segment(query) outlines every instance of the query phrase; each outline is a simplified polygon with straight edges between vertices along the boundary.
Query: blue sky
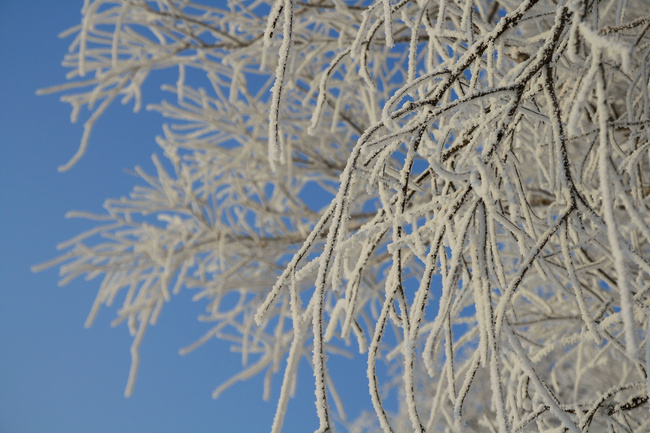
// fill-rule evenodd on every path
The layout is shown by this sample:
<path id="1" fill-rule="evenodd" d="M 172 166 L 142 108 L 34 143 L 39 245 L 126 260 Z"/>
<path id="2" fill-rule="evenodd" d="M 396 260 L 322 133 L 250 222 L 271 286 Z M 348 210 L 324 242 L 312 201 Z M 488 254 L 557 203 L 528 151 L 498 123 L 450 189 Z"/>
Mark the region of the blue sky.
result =
<path id="1" fill-rule="evenodd" d="M 87 154 L 70 172 L 60 173 L 56 169 L 75 153 L 82 133 L 82 124 L 71 124 L 69 106 L 60 102 L 57 95 L 35 96 L 36 89 L 63 83 L 65 70 L 59 65 L 70 41 L 58 39 L 56 34 L 79 22 L 82 1 L 38 1 L 0 0 L 0 139 L 3 145 L 0 160 L 0 379 L 0 431 L 4 433 L 149 432 L 262 432 L 270 430 L 279 388 L 277 378 L 270 402 L 262 402 L 262 377 L 257 378 L 231 388 L 218 400 L 211 400 L 212 390 L 241 368 L 238 354 L 228 353 L 228 345 L 213 342 L 182 358 L 177 352 L 210 329 L 195 321 L 203 306 L 191 302 L 188 294 L 179 296 L 166 306 L 157 325 L 149 329 L 141 350 L 141 367 L 134 395 L 127 400 L 123 395 L 129 368 L 131 339 L 125 326 L 110 328 L 115 310 L 102 309 L 92 329 L 82 327 L 94 299 L 99 281 L 76 281 L 63 288 L 57 287 L 57 268 L 34 274 L 29 267 L 57 256 L 55 246 L 91 226 L 83 220 L 66 220 L 63 214 L 72 209 L 100 212 L 104 198 L 126 196 L 136 181 L 127 171 L 137 165 L 152 169 L 151 154 L 158 151 L 153 138 L 161 131 L 162 121 L 158 114 L 144 111 L 133 115 L 131 106 L 112 106 L 95 127 Z M 284 432 L 308 432 L 317 425 L 311 372 L 303 363 L 297 396 L 290 404 Z M 364 402 L 369 409 L 363 362 L 341 363 L 334 379 L 350 388 L 343 398 L 350 403 L 353 416 Z M 145 86 L 145 103 L 158 101 L 156 76 Z"/>

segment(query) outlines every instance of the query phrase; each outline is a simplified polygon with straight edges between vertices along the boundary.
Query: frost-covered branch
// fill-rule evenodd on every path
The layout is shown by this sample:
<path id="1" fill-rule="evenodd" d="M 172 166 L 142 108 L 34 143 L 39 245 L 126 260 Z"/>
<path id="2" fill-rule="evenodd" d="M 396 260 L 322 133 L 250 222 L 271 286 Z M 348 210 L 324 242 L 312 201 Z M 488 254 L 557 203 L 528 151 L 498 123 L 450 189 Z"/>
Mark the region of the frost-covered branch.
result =
<path id="1" fill-rule="evenodd" d="M 157 140 L 164 157 L 154 157 L 155 174 L 135 169 L 142 182 L 127 198 L 106 201 L 104 215 L 73 214 L 98 220 L 99 226 L 61 245 L 62 255 L 46 265 L 61 265 L 62 284 L 80 276 L 103 278 L 88 325 L 100 307 L 123 298 L 115 323 L 126 322 L 134 338 L 127 394 L 132 391 L 139 361 L 138 346 L 166 303 L 184 289 L 207 306 L 203 319 L 213 324 L 185 353 L 216 337 L 230 341 L 245 363 L 243 371 L 215 391 L 216 396 L 237 381 L 266 371 L 268 388 L 272 374 L 284 371 L 273 431 L 280 432 L 293 389 L 298 365 L 304 360 L 313 368 L 319 433 L 343 426 L 353 431 L 543 431 L 553 429 L 642 431 L 650 427 L 648 407 L 650 252 L 650 8 L 645 0 L 407 1 L 234 0 L 218 7 L 178 0 L 86 0 L 81 24 L 64 34 L 75 36 L 65 60 L 69 83 L 46 90 L 63 92 L 62 100 L 72 105 L 74 119 L 87 115 L 79 152 L 62 169 L 72 168 L 92 142 L 91 129 L 116 99 L 140 109 L 146 76 L 166 68 L 179 73 L 163 89 L 171 98 L 146 105 L 169 120 Z M 372 422 L 345 420 L 332 379 L 327 360 L 351 343 L 366 359 Z M 401 393 L 397 408 L 385 403 L 385 392 Z M 385 363 L 391 375 L 380 374 L 379 363 Z"/>

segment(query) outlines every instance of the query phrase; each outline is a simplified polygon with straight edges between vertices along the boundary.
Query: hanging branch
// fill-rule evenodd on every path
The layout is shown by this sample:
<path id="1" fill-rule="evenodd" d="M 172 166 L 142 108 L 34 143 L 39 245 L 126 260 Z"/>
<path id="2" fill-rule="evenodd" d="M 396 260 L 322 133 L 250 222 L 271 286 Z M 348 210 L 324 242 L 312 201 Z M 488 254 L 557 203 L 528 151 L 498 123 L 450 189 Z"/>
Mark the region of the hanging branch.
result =
<path id="1" fill-rule="evenodd" d="M 522 431 L 535 430 L 603 431 L 613 425 L 636 432 L 648 429 L 648 294 L 650 290 L 650 59 L 650 21 L 643 1 L 395 1 L 356 2 L 231 0 L 227 5 L 207 6 L 186 1 L 88 0 L 80 25 L 63 34 L 74 37 L 64 61 L 70 82 L 41 92 L 62 92 L 75 120 L 86 115 L 79 151 L 61 169 L 72 169 L 92 142 L 91 131 L 114 100 L 134 104 L 135 111 L 154 95 L 142 94 L 145 78 L 163 68 L 179 73 L 163 90 L 170 98 L 145 106 L 169 119 L 157 140 L 164 157 L 154 157 L 154 174 L 135 168 L 140 183 L 126 198 L 106 200 L 104 214 L 70 213 L 97 222 L 97 226 L 60 245 L 61 256 L 34 269 L 60 265 L 62 285 L 77 277 L 103 278 L 86 325 L 92 324 L 100 308 L 121 299 L 114 325 L 125 323 L 134 340 L 126 395 L 133 393 L 138 367 L 149 363 L 137 351 L 149 327 L 165 317 L 164 306 L 183 290 L 205 305 L 206 331 L 180 353 L 188 353 L 216 338 L 229 341 L 244 367 L 214 391 L 216 398 L 237 382 L 265 373 L 265 399 L 278 372 L 282 377 L 272 432 L 281 432 L 303 359 L 312 367 L 319 433 L 366 424 L 368 431 Z M 345 421 L 346 388 L 335 382 L 327 358 L 350 353 L 351 334 L 366 365 L 371 418 Z M 397 404 L 384 397 L 398 392 Z"/>

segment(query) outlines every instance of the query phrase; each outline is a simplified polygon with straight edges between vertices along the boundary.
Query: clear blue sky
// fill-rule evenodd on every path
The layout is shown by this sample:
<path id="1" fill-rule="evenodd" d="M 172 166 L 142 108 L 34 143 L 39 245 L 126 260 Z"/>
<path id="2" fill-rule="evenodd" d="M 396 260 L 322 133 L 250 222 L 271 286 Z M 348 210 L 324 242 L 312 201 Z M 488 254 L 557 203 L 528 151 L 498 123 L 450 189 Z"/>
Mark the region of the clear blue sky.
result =
<path id="1" fill-rule="evenodd" d="M 123 398 L 130 360 L 129 350 L 131 339 L 125 326 L 109 327 L 116 311 L 104 308 L 91 330 L 82 327 L 95 296 L 99 281 L 76 281 L 63 288 L 57 287 L 57 268 L 33 275 L 29 267 L 55 257 L 55 245 L 90 227 L 86 221 L 64 219 L 65 212 L 73 209 L 100 212 L 104 198 L 126 196 L 137 180 L 125 172 L 137 165 L 151 169 L 150 155 L 158 150 L 153 139 L 161 130 L 162 121 L 158 114 L 144 111 L 134 115 L 130 106 L 114 106 L 99 122 L 90 141 L 90 149 L 78 165 L 65 174 L 55 170 L 75 153 L 82 133 L 82 124 L 69 124 L 70 106 L 59 102 L 57 95 L 35 96 L 36 89 L 62 83 L 66 71 L 59 65 L 70 41 L 58 39 L 56 34 L 79 22 L 82 1 L 0 0 L 0 209 L 0 433 L 171 432 L 269 432 L 279 388 L 277 379 L 270 402 L 262 402 L 262 379 L 257 378 L 226 391 L 219 400 L 211 400 L 212 390 L 240 369 L 239 355 L 229 353 L 227 344 L 211 343 L 182 358 L 177 352 L 210 328 L 195 321 L 203 305 L 191 303 L 188 295 L 176 297 L 164 310 L 158 324 L 149 330 L 142 348 L 141 370 L 133 397 Z M 290 404 L 284 432 L 309 432 L 317 425 L 311 372 L 304 364 L 297 397 Z M 347 384 L 344 400 L 350 404 L 350 414 L 355 416 L 362 404 L 369 409 L 364 362 L 340 363 L 336 375 L 340 389 Z M 156 77 L 145 89 L 145 102 L 158 101 Z"/>

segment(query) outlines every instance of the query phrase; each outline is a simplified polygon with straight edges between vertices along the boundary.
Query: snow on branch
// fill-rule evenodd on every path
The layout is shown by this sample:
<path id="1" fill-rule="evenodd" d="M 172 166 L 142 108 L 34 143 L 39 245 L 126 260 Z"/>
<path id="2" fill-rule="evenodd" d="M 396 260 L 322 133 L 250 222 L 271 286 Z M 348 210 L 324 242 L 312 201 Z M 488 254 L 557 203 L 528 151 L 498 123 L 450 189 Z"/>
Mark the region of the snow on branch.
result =
<path id="1" fill-rule="evenodd" d="M 271 396 L 272 375 L 282 374 L 272 432 L 281 432 L 302 362 L 313 368 L 318 433 L 342 427 L 352 431 L 645 431 L 650 425 L 648 406 L 650 255 L 650 21 L 646 2 L 640 0 L 412 1 L 233 0 L 213 7 L 189 1 L 88 0 L 79 26 L 64 34 L 73 38 L 64 62 L 69 82 L 41 92 L 59 92 L 72 107 L 72 120 L 86 116 L 79 152 L 61 170 L 71 169 L 92 142 L 91 129 L 117 97 L 137 109 L 153 95 L 142 94 L 144 80 L 161 69 L 179 72 L 163 89 L 165 97 L 146 106 L 168 119 L 157 140 L 164 157 L 154 157 L 155 174 L 136 168 L 140 181 L 129 196 L 105 201 L 105 215 L 70 214 L 98 221 L 97 226 L 61 245 L 61 256 L 39 267 L 60 266 L 62 284 L 78 277 L 102 278 L 88 326 L 100 308 L 120 300 L 115 324 L 125 323 L 134 338 L 126 395 L 132 394 L 141 360 L 138 349 L 148 328 L 164 318 L 163 307 L 183 290 L 205 305 L 206 332 L 180 353 L 187 353 L 217 337 L 230 342 L 243 361 L 242 371 L 215 389 L 215 398 L 239 381 L 265 373 L 265 399 Z M 352 343 L 366 363 L 369 415 L 345 419 L 345 384 L 338 395 L 328 359 L 348 351 Z M 385 398 L 387 391 L 400 394 L 396 404 Z"/>

